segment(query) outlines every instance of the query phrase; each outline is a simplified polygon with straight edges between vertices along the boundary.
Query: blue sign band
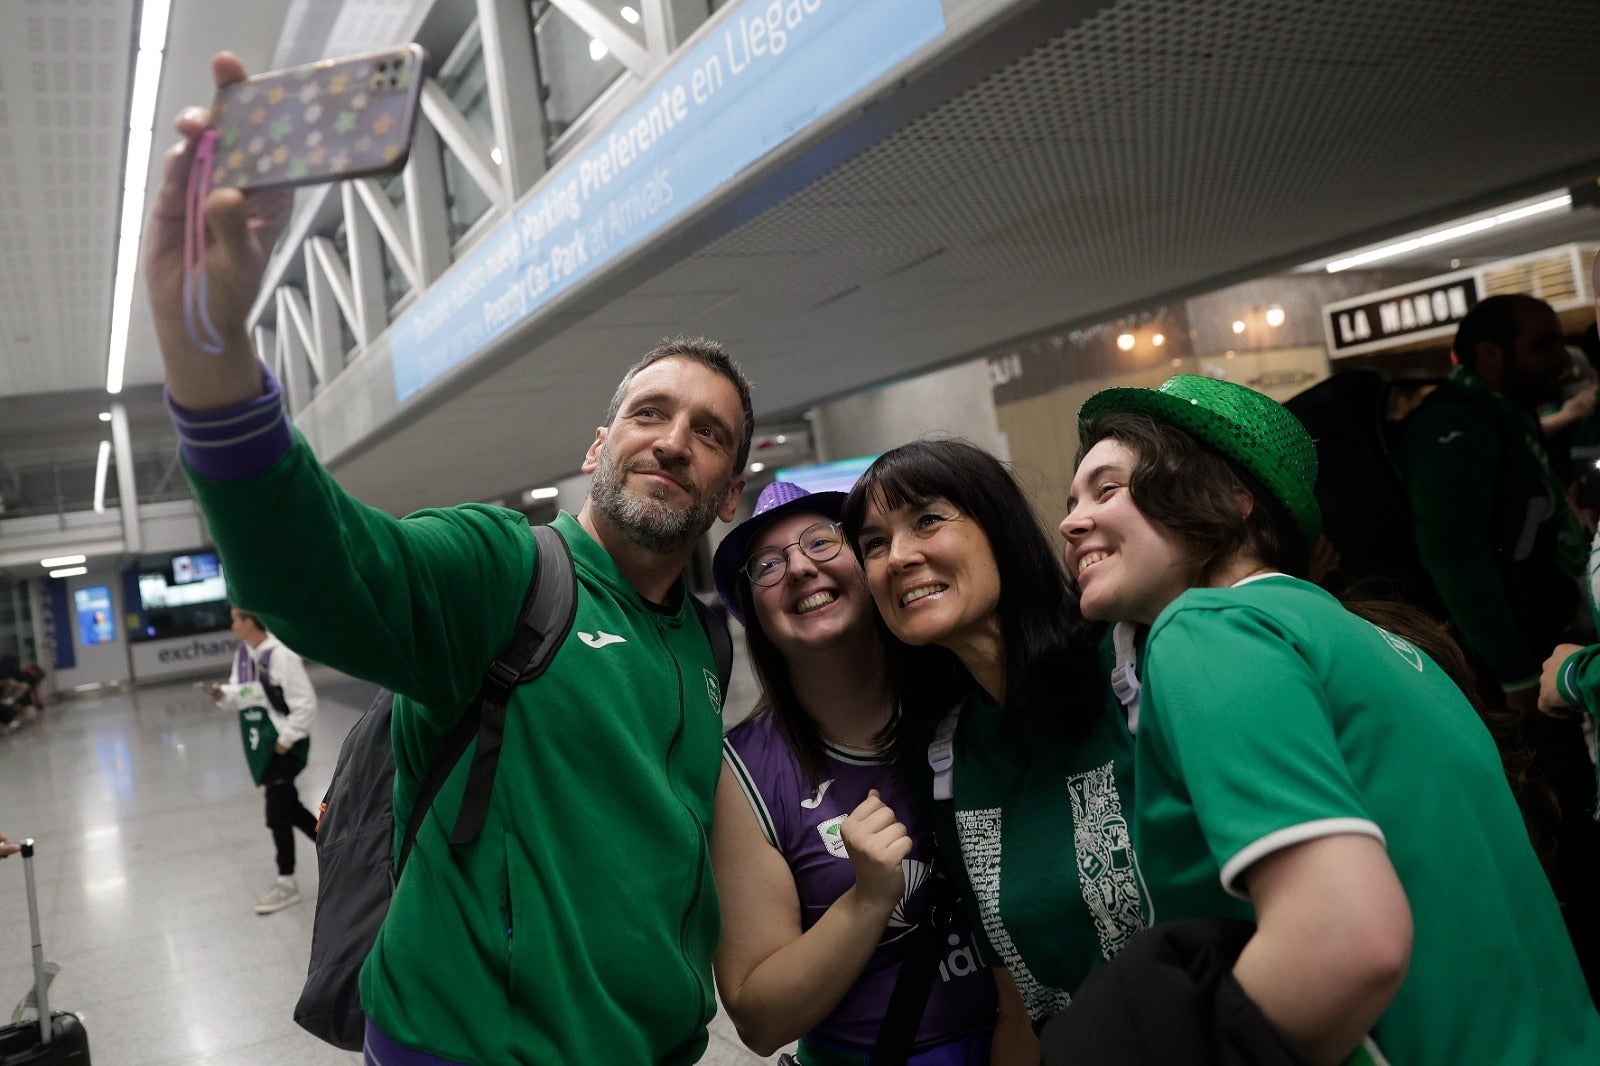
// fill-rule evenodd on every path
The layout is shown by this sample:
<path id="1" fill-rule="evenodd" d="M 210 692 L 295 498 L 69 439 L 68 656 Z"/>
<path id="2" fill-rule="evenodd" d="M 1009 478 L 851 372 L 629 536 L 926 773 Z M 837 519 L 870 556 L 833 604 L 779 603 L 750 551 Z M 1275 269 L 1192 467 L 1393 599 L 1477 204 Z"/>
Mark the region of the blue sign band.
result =
<path id="1" fill-rule="evenodd" d="M 717 30 L 676 59 L 667 74 L 601 136 L 546 174 L 537 192 L 439 280 L 389 330 L 396 399 L 405 401 L 574 286 L 689 211 L 745 168 L 800 132 L 945 31 L 941 0 L 747 0 L 722 18 Z"/>

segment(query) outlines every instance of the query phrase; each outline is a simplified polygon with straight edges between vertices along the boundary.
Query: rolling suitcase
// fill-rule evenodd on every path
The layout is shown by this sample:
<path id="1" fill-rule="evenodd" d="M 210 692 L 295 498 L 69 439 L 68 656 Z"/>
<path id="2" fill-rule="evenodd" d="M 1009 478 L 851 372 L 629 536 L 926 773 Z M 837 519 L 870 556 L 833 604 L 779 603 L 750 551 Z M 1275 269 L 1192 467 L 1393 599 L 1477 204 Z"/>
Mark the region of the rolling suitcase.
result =
<path id="1" fill-rule="evenodd" d="M 5 1026 L 0 1032 L 0 1066 L 89 1066 L 90 1058 L 87 1034 L 79 1019 L 71 1013 L 60 1012 L 52 1014 L 49 1009 L 33 863 L 34 841 L 28 839 L 20 842 L 29 909 L 38 1019 Z"/>

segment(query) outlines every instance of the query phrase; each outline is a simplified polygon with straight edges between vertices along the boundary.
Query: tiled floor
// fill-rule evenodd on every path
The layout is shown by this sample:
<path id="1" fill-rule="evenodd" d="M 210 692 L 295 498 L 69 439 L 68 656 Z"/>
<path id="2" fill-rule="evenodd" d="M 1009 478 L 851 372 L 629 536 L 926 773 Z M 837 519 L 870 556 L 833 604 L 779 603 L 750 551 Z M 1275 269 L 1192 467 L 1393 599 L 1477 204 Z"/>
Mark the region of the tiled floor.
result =
<path id="1" fill-rule="evenodd" d="M 0 833 L 37 838 L 36 867 L 46 954 L 64 967 L 50 990 L 51 1005 L 83 1015 L 97 1066 L 263 1066 L 360 1062 L 360 1056 L 331 1049 L 298 1029 L 290 1015 L 305 973 L 317 872 L 311 845 L 299 839 L 299 883 L 306 900 L 275 915 L 258 917 L 251 908 L 274 874 L 272 842 L 263 824 L 262 796 L 248 776 L 234 716 L 217 712 L 197 689 L 185 681 L 63 701 L 46 711 L 42 721 L 0 740 Z M 311 668 L 321 701 L 309 768 L 300 778 L 302 798 L 313 810 L 327 783 L 342 737 L 364 708 L 372 688 L 320 667 Z M 32 982 L 22 860 L 0 862 L 0 1012 L 5 1018 Z M 741 1047 L 725 1015 L 717 1015 L 704 1063 L 743 1066 L 762 1061 Z M 754 689 L 741 665 L 727 705 L 741 711 L 751 705 Z"/>

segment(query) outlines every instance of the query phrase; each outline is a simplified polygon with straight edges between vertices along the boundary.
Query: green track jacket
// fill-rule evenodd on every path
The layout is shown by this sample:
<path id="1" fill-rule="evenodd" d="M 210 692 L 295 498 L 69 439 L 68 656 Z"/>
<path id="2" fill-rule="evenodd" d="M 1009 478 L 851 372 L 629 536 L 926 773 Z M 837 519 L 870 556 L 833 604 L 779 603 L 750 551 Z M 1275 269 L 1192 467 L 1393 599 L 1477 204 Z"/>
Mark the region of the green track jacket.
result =
<path id="1" fill-rule="evenodd" d="M 631 1064 L 696 1062 L 707 1045 L 706 1025 L 715 1009 L 710 963 L 720 926 L 706 843 L 720 758 L 720 693 L 710 644 L 681 582 L 674 611 L 649 607 L 573 517 L 564 513 L 553 523 L 572 549 L 579 584 L 572 631 L 544 676 L 513 694 L 488 820 L 477 842 L 454 850 L 447 844 L 471 760 L 470 748 L 424 821 L 380 936 L 362 971 L 361 992 L 367 1014 L 382 1031 L 411 1048 L 469 1063 Z M 232 596 L 305 656 L 394 690 L 397 834 L 437 747 L 514 630 L 534 567 L 535 541 L 522 514 L 482 504 L 422 511 L 398 521 L 341 491 L 298 435 L 290 452 L 265 474 L 237 483 L 190 477 L 224 559 Z"/>
<path id="2" fill-rule="evenodd" d="M 1514 408 L 1469 370 L 1460 367 L 1452 380 L 1440 386 L 1404 424 L 1400 460 L 1413 513 L 1417 545 L 1450 615 L 1468 643 L 1486 659 L 1504 685 L 1537 680 L 1539 666 L 1577 606 L 1585 548 L 1583 531 L 1549 465 L 1533 417 Z"/>

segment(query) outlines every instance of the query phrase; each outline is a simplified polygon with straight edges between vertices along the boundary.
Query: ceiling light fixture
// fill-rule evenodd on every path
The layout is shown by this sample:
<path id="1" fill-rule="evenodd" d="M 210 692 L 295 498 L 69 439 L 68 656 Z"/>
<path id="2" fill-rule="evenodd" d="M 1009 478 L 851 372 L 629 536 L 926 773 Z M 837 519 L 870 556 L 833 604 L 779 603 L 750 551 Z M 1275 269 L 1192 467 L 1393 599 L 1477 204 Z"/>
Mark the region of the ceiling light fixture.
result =
<path id="1" fill-rule="evenodd" d="M 559 489 L 555 487 L 542 487 L 526 490 L 525 495 L 529 502 L 533 502 L 542 500 L 553 499 L 559 495 Z"/>
<path id="2" fill-rule="evenodd" d="M 641 19 L 639 12 L 630 6 L 623 6 L 620 11 L 621 17 L 629 23 L 637 25 Z"/>
<path id="3" fill-rule="evenodd" d="M 1265 320 L 1268 326 L 1274 328 L 1282 326 L 1286 320 L 1286 314 L 1283 308 L 1277 305 L 1274 305 L 1267 308 L 1264 315 Z"/>
<path id="4" fill-rule="evenodd" d="M 603 42 L 596 38 L 591 38 L 588 49 L 591 59 L 597 62 L 605 57 L 608 53 L 608 48 Z"/>
<path id="5" fill-rule="evenodd" d="M 97 415 L 100 422 L 109 422 L 112 420 L 112 416 L 110 412 L 101 412 Z"/>
<path id="6" fill-rule="evenodd" d="M 96 469 L 94 499 L 94 512 L 99 513 L 104 513 L 105 507 L 104 503 L 107 471 L 112 448 L 110 440 L 100 442 Z"/>
<path id="7" fill-rule="evenodd" d="M 1151 341 L 1152 345 L 1156 347 L 1160 347 L 1164 345 L 1165 341 L 1164 333 L 1157 333 L 1152 336 Z"/>
<path id="8" fill-rule="evenodd" d="M 761 473 L 765 468 L 765 464 L 761 462 L 753 462 L 748 465 L 751 473 Z"/>
<path id="9" fill-rule="evenodd" d="M 1123 333 L 1118 336 L 1116 343 L 1119 349 L 1123 351 L 1129 351 L 1135 346 L 1135 336 L 1131 333 Z"/>
<path id="10" fill-rule="evenodd" d="M 1572 201 L 1571 194 L 1564 192 L 1512 205 L 1475 217 L 1471 217 L 1435 230 L 1421 232 L 1389 243 L 1328 261 L 1323 268 L 1328 272 L 1333 273 L 1397 257 L 1411 252 L 1468 237 L 1493 228 L 1551 212 L 1570 208 Z"/>
<path id="11" fill-rule="evenodd" d="M 52 568 L 70 566 L 86 563 L 86 556 L 80 554 L 43 559 L 40 563 L 41 567 Z"/>
<path id="12" fill-rule="evenodd" d="M 1235 320 L 1232 324 L 1232 332 L 1236 334 L 1242 334 L 1246 328 L 1245 322 L 1241 320 Z"/>
<path id="13" fill-rule="evenodd" d="M 52 571 L 47 575 L 51 578 L 65 578 L 84 575 L 88 572 L 87 567 L 83 566 L 69 568 Z"/>
<path id="14" fill-rule="evenodd" d="M 121 221 L 114 278 L 106 390 L 114 395 L 122 391 L 134 284 L 139 264 L 139 249 L 144 211 L 144 196 L 152 146 L 156 104 L 161 77 L 171 0 L 143 0 L 133 82 L 128 111 L 127 148 L 123 179 Z"/>

